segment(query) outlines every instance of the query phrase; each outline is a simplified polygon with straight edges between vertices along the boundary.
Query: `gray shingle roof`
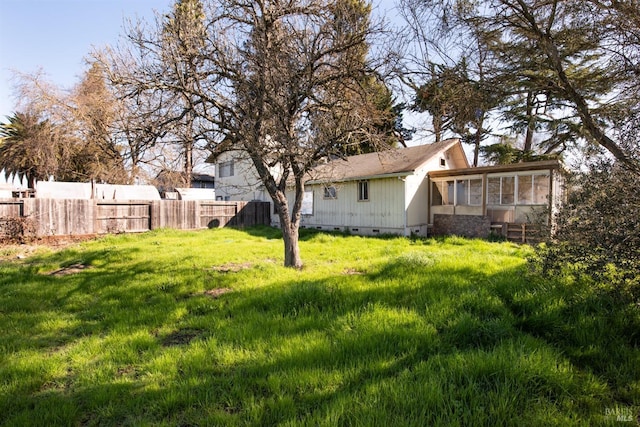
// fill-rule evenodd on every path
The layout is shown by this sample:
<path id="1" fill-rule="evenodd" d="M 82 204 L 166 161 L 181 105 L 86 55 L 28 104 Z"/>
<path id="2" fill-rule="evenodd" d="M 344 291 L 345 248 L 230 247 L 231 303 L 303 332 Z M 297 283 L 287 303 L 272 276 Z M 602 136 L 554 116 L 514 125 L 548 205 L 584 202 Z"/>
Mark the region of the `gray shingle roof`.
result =
<path id="1" fill-rule="evenodd" d="M 440 152 L 448 149 L 458 143 L 458 139 L 451 139 L 440 142 L 412 147 L 394 149 L 348 157 L 344 159 L 339 159 L 320 165 L 310 172 L 310 181 L 342 181 L 378 177 L 388 175 L 407 175 L 417 170 Z"/>

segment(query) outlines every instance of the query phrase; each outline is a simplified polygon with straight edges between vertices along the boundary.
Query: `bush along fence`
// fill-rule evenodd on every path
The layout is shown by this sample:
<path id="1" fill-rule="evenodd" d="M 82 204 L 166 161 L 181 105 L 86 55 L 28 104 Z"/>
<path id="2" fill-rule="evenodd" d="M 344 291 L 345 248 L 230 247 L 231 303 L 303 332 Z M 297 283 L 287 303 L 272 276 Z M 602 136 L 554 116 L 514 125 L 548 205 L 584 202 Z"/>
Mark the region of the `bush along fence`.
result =
<path id="1" fill-rule="evenodd" d="M 214 228 L 228 226 L 245 227 L 270 224 L 270 202 L 232 202 L 188 200 L 119 201 L 96 199 L 86 200 L 64 199 L 30 199 L 0 199 L 0 240 L 21 242 L 29 238 L 39 238 L 53 236 L 79 236 L 115 233 L 142 232 L 159 228 L 192 229 Z"/>

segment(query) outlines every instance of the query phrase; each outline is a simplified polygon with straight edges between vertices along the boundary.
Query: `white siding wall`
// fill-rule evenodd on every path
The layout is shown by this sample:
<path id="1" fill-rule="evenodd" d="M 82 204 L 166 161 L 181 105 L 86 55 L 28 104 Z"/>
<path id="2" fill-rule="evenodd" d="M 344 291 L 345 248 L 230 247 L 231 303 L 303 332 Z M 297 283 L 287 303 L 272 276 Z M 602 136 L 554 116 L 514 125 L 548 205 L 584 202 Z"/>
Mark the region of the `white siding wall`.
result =
<path id="1" fill-rule="evenodd" d="M 358 201 L 358 182 L 354 181 L 335 184 L 337 195 L 337 199 L 325 199 L 323 185 L 311 185 L 307 187 L 307 191 L 313 190 L 314 194 L 314 202 L 313 215 L 304 215 L 302 221 L 302 225 L 309 228 L 319 228 L 327 230 L 343 230 L 347 228 L 354 232 L 363 234 L 392 233 L 402 234 L 405 222 L 404 211 L 404 191 L 405 183 L 396 177 L 369 180 L 369 201 Z"/>
<path id="2" fill-rule="evenodd" d="M 271 202 L 271 198 L 263 186 L 251 160 L 245 154 L 238 151 L 232 151 L 220 155 L 216 163 L 216 170 L 215 193 L 217 197 L 223 200 L 240 201 L 251 201 L 255 200 Z M 234 171 L 232 176 L 221 177 L 219 165 L 229 161 L 233 161 L 233 167 Z M 277 176 L 277 169 L 271 172 Z"/>
<path id="3" fill-rule="evenodd" d="M 426 234 L 427 230 L 428 216 L 428 180 L 425 179 L 426 175 L 426 170 L 416 175 L 406 176 L 406 192 L 407 226 L 410 232 L 417 234 Z"/>

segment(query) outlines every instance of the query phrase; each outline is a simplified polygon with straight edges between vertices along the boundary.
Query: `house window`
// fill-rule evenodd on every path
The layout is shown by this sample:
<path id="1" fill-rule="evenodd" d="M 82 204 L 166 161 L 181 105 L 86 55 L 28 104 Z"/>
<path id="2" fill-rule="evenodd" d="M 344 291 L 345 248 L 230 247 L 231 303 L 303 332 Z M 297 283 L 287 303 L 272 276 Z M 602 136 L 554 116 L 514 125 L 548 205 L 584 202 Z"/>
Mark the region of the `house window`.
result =
<path id="1" fill-rule="evenodd" d="M 482 179 L 470 179 L 469 182 L 469 205 L 478 206 L 482 205 Z"/>
<path id="2" fill-rule="evenodd" d="M 369 199 L 369 181 L 359 181 L 358 184 L 358 201 L 368 201 Z"/>
<path id="3" fill-rule="evenodd" d="M 445 167 L 446 165 L 446 160 L 444 158 L 440 158 L 440 165 L 441 167 Z"/>
<path id="4" fill-rule="evenodd" d="M 548 203 L 550 194 L 550 176 L 547 174 L 542 174 L 538 175 L 534 175 L 533 188 L 533 204 L 544 204 Z"/>
<path id="5" fill-rule="evenodd" d="M 455 181 L 451 180 L 452 181 L 436 181 L 432 182 L 432 206 L 447 205 L 452 205 L 454 201 Z"/>
<path id="6" fill-rule="evenodd" d="M 481 205 L 482 197 L 482 179 L 466 179 L 464 180 L 456 180 L 456 205 L 460 205 L 477 206 Z"/>
<path id="7" fill-rule="evenodd" d="M 523 204 L 527 205 L 532 203 L 533 199 L 532 194 L 533 176 L 529 175 L 518 176 L 518 204 Z"/>
<path id="8" fill-rule="evenodd" d="M 333 186 L 325 186 L 324 189 L 324 198 L 327 199 L 336 199 L 337 197 L 337 192 L 335 187 Z"/>
<path id="9" fill-rule="evenodd" d="M 548 174 L 537 174 L 533 175 L 522 175 L 518 176 L 518 204 L 522 204 L 526 205 L 533 204 L 540 204 L 542 205 L 547 203 L 549 194 L 549 184 L 550 180 Z"/>
<path id="10" fill-rule="evenodd" d="M 222 177 L 221 178 L 234 176 L 234 163 L 232 159 L 231 161 L 223 162 L 219 164 L 219 177 Z"/>
<path id="11" fill-rule="evenodd" d="M 514 194 L 515 196 L 515 176 L 505 176 L 501 177 L 490 177 L 487 181 L 487 202 L 491 205 L 512 205 L 515 201 Z"/>
<path id="12" fill-rule="evenodd" d="M 443 200 L 441 188 L 441 182 L 432 182 L 432 189 L 431 193 L 432 195 L 431 199 L 431 204 L 434 206 L 439 206 L 443 205 Z"/>
<path id="13" fill-rule="evenodd" d="M 492 205 L 496 205 L 500 204 L 500 195 L 501 177 L 490 177 L 487 181 L 487 200 L 488 204 Z"/>
<path id="14" fill-rule="evenodd" d="M 510 204 L 514 204 L 515 184 L 515 176 L 508 176 L 506 177 L 502 177 L 501 202 L 501 204 L 505 205 Z"/>

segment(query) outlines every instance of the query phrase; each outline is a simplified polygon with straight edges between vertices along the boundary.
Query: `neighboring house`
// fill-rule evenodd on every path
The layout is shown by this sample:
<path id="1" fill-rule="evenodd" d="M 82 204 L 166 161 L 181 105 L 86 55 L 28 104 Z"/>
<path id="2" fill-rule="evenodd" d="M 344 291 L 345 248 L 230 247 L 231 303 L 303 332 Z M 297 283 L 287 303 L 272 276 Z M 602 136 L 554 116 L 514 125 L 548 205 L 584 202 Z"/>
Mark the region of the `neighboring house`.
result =
<path id="1" fill-rule="evenodd" d="M 207 174 L 197 173 L 192 173 L 191 188 L 198 189 L 215 189 L 215 177 L 211 175 Z"/>
<path id="2" fill-rule="evenodd" d="M 215 199 L 215 177 L 211 175 L 200 173 L 192 173 L 190 188 L 195 190 L 191 191 L 184 187 L 184 176 L 183 172 L 166 170 L 162 170 L 155 178 L 154 183 L 164 199 Z"/>
<path id="3" fill-rule="evenodd" d="M 216 158 L 207 161 L 215 161 L 216 200 L 225 201 L 260 201 L 271 202 L 271 198 L 262 183 L 255 169 L 251 160 L 244 151 L 236 150 L 233 150 L 220 153 Z M 277 175 L 277 170 L 274 170 L 274 175 Z"/>

